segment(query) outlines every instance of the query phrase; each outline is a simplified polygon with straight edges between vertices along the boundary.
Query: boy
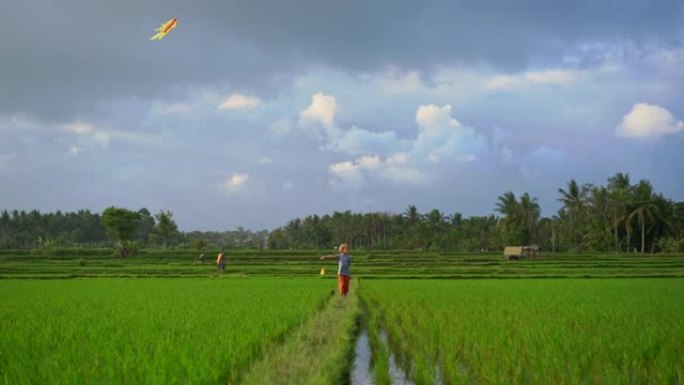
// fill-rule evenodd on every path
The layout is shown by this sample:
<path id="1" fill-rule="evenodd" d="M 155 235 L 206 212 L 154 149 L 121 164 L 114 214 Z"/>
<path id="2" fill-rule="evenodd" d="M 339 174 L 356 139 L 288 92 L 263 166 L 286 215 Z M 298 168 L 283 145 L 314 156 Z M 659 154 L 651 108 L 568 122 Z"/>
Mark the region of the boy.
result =
<path id="1" fill-rule="evenodd" d="M 217 270 L 218 274 L 220 274 L 225 271 L 225 256 L 223 252 L 222 252 L 218 254 L 217 261 Z"/>
<path id="2" fill-rule="evenodd" d="M 339 246 L 339 255 L 329 255 L 321 256 L 320 260 L 330 259 L 334 259 L 338 261 L 338 287 L 339 291 L 342 296 L 346 296 L 348 292 L 350 279 L 350 273 L 351 257 L 349 254 L 349 246 L 344 243 Z"/>

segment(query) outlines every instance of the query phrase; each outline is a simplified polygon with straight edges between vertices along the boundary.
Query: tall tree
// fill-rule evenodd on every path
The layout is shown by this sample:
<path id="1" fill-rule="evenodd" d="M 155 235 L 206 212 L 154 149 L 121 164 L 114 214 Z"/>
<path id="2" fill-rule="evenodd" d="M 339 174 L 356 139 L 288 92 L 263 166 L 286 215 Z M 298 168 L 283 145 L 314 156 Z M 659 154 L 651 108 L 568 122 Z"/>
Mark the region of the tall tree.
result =
<path id="1" fill-rule="evenodd" d="M 521 197 L 519 205 L 521 223 L 526 230 L 526 237 L 525 244 L 536 242 L 535 232 L 540 216 L 540 207 L 536 197 L 531 197 L 526 191 Z"/>
<path id="2" fill-rule="evenodd" d="M 591 186 L 590 184 L 586 184 L 580 187 L 576 181 L 573 179 L 568 183 L 567 190 L 560 188 L 558 190 L 562 197 L 558 199 L 568 211 L 569 219 L 571 242 L 574 248 L 577 248 L 578 244 L 576 228 L 581 214 L 583 213 Z"/>
<path id="3" fill-rule="evenodd" d="M 613 233 L 615 252 L 617 254 L 620 250 L 620 227 L 622 226 L 623 229 L 628 238 L 627 247 L 629 247 L 629 236 L 631 232 L 629 227 L 626 223 L 627 219 L 627 202 L 630 198 L 631 187 L 629 174 L 620 173 L 616 173 L 616 175 L 608 179 L 608 184 L 607 188 L 609 193 L 609 199 L 611 203 L 613 214 Z"/>
<path id="4" fill-rule="evenodd" d="M 509 191 L 498 197 L 495 210 L 504 215 L 504 218 L 501 220 L 500 225 L 502 236 L 507 244 L 520 244 L 525 243 L 525 237 L 523 233 L 523 222 L 521 216 L 520 204 L 513 192 Z"/>
<path id="5" fill-rule="evenodd" d="M 154 218 L 148 209 L 143 207 L 138 211 L 139 217 L 137 221 L 136 226 L 135 239 L 140 240 L 143 244 L 147 244 L 149 242 L 150 236 L 154 231 L 156 226 L 155 220 Z"/>
<path id="6" fill-rule="evenodd" d="M 159 214 L 155 214 L 156 222 L 155 229 L 158 234 L 162 240 L 163 247 L 166 248 L 168 240 L 174 235 L 178 232 L 177 224 L 174 221 L 172 212 L 168 211 L 160 210 Z"/>
<path id="7" fill-rule="evenodd" d="M 632 208 L 628 218 L 628 223 L 636 219 L 641 235 L 641 253 L 645 253 L 646 239 L 646 227 L 655 221 L 658 208 L 650 182 L 642 180 L 633 188 L 633 195 Z"/>
<path id="8" fill-rule="evenodd" d="M 138 213 L 123 208 L 109 207 L 103 211 L 102 218 L 102 222 L 109 238 L 118 242 L 120 247 L 120 257 L 128 257 L 131 253 L 131 249 L 128 243 L 131 239 L 136 229 L 136 224 L 139 217 Z"/>

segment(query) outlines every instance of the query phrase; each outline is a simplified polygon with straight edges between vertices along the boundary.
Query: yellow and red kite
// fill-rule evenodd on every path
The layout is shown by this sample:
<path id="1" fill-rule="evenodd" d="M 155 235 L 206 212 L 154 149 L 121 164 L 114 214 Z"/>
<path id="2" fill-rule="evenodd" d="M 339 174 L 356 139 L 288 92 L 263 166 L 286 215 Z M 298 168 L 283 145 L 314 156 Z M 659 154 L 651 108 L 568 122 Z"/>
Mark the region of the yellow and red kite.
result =
<path id="1" fill-rule="evenodd" d="M 177 27 L 177 20 L 176 18 L 172 18 L 167 21 L 160 26 L 159 28 L 155 29 L 156 34 L 149 39 L 151 40 L 160 40 L 163 38 L 172 30 Z"/>

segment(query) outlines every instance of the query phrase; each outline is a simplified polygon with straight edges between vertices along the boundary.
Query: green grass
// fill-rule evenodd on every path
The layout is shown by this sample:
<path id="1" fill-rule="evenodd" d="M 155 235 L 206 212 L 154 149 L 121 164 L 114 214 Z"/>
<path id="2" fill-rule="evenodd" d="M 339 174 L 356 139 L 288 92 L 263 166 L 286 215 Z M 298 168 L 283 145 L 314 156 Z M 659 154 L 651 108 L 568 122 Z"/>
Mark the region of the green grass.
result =
<path id="1" fill-rule="evenodd" d="M 263 360 L 253 365 L 249 373 L 245 375 L 242 385 L 257 385 L 268 384 L 291 385 L 305 384 L 309 385 L 344 384 L 349 375 L 352 356 L 353 337 L 356 333 L 359 314 L 358 300 L 355 289 L 356 281 L 353 281 L 347 297 L 336 295 L 328 305 L 291 335 L 282 345 L 276 345 L 268 352 Z"/>
<path id="2" fill-rule="evenodd" d="M 218 278 L 212 257 L 204 264 L 196 263 L 197 252 L 185 250 L 143 250 L 136 258 L 113 258 L 107 249 L 0 252 L 0 384 L 48 383 L 52 384 L 131 383 L 159 384 L 294 383 L 336 384 L 348 370 L 358 309 L 355 295 L 336 308 L 339 298 L 329 299 L 335 284 L 335 263 L 323 263 L 315 257 L 330 251 L 229 251 L 226 274 Z M 417 384 L 430 384 L 440 375 L 444 383 L 507 384 L 511 383 L 608 384 L 684 383 L 684 255 L 547 254 L 537 260 L 507 261 L 498 254 L 461 254 L 402 251 L 358 252 L 353 254 L 354 287 L 367 305 L 368 336 L 374 358 L 373 375 L 377 385 L 388 383 L 388 360 L 391 355 L 403 364 Z M 319 279 L 320 267 L 325 267 L 329 274 Z"/>
<path id="3" fill-rule="evenodd" d="M 679 384 L 684 381 L 684 280 L 680 279 L 566 279 L 562 280 L 470 280 L 466 281 L 416 280 L 364 280 L 361 293 L 371 313 L 388 332 L 391 345 L 417 384 L 431 384 L 438 368 L 444 384 L 472 383 L 485 384 L 525 383 L 530 384 Z"/>
<path id="4" fill-rule="evenodd" d="M 131 279 L 37 281 L 33 280 L 0 280 L 0 384 L 199 384 L 236 382 L 265 350 L 280 342 L 303 321 L 314 314 L 329 299 L 331 284 L 317 279 L 222 279 L 185 280 Z"/>
<path id="5" fill-rule="evenodd" d="M 538 259 L 507 261 L 499 254 L 457 254 L 397 251 L 368 252 L 360 251 L 354 254 L 353 274 L 358 277 L 375 278 L 511 278 L 651 277 L 684 277 L 684 255 L 648 254 L 606 254 L 547 254 Z M 39 254 L 40 250 L 30 253 L 0 254 L 0 278 L 31 278 L 128 277 L 207 277 L 216 273 L 212 258 L 208 257 L 206 263 L 200 264 L 195 260 L 197 252 L 183 250 L 143 250 L 137 258 L 121 259 L 103 254 L 101 249 L 94 249 L 91 256 L 85 248 L 70 256 L 65 249 L 56 254 Z M 243 251 L 232 250 L 228 255 L 226 270 L 228 274 L 258 276 L 294 276 L 311 277 L 317 275 L 322 266 L 334 272 L 334 263 L 319 261 L 317 257 L 324 251 Z"/>

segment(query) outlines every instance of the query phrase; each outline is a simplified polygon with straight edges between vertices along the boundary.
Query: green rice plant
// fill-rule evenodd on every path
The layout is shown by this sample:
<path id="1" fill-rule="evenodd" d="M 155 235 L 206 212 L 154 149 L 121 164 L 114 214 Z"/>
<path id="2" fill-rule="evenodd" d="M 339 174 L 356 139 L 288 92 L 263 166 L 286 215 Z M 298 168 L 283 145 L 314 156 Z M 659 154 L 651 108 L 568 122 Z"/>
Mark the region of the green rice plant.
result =
<path id="1" fill-rule="evenodd" d="M 379 312 L 369 312 L 364 305 L 364 311 L 366 319 L 368 331 L 369 343 L 372 357 L 371 364 L 371 369 L 375 385 L 391 385 L 391 380 L 389 373 L 389 364 L 390 354 L 386 334 L 383 329 L 382 323 Z"/>
<path id="2" fill-rule="evenodd" d="M 358 297 L 353 283 L 347 297 L 335 295 L 328 305 L 291 334 L 283 344 L 272 347 L 265 355 L 264 359 L 254 364 L 244 377 L 241 384 L 248 385 L 276 384 L 283 385 L 331 385 L 347 383 L 353 351 L 353 338 L 357 330 L 357 321 L 359 317 Z"/>
<path id="3" fill-rule="evenodd" d="M 529 278 L 684 277 L 684 255 L 657 254 L 653 255 L 615 254 L 549 254 L 537 259 L 507 261 L 501 255 L 481 254 L 457 254 L 396 251 L 384 251 L 380 254 L 354 254 L 354 273 L 356 277 L 380 278 Z M 34 253 L 9 253 L 0 252 L 0 278 L 27 277 L 99 277 L 103 276 L 132 277 L 148 277 L 209 276 L 216 272 L 213 257 L 207 257 L 205 263 L 197 263 L 197 251 L 180 249 L 142 249 L 136 257 L 123 259 L 101 254 L 108 249 L 66 248 L 48 252 L 44 249 L 36 249 Z M 227 257 L 226 274 L 270 276 L 312 276 L 317 274 L 322 267 L 317 257 L 322 251 L 229 250 Z M 81 267 L 77 262 L 80 257 L 86 265 Z"/>
<path id="4" fill-rule="evenodd" d="M 444 384 L 474 383 L 483 384 L 525 383 L 530 384 L 583 384 L 587 383 L 618 384 L 684 383 L 684 288 L 684 279 L 584 279 L 541 280 L 480 280 L 458 281 L 422 280 L 364 281 L 362 296 L 371 312 L 382 318 L 392 339 L 403 353 L 402 364 L 417 384 L 432 383 L 437 372 Z"/>
<path id="5" fill-rule="evenodd" d="M 29 280 L 0 281 L 0 384 L 145 384 L 236 383 L 253 362 L 319 309 L 329 296 L 330 285 L 315 279 L 105 279 L 42 281 Z"/>

